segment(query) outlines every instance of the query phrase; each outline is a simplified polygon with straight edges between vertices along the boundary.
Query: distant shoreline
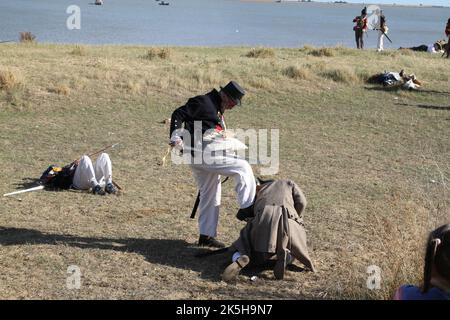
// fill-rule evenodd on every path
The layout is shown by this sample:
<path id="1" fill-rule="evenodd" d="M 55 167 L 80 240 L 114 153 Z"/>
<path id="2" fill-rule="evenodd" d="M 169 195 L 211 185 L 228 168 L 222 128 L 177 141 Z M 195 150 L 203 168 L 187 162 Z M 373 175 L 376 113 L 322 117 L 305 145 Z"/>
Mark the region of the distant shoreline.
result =
<path id="1" fill-rule="evenodd" d="M 347 1 L 343 2 L 339 2 L 339 0 L 335 1 L 321 2 L 313 0 L 309 2 L 308 1 L 294 0 L 279 0 L 281 1 L 273 0 L 239 0 L 242 2 L 246 2 L 267 3 L 281 3 L 283 2 L 290 3 L 313 4 L 311 3 L 317 4 L 340 5 L 340 6 L 345 5 L 360 5 L 358 6 L 371 5 L 363 2 L 357 3 L 359 2 L 349 2 Z M 450 8 L 450 6 L 438 5 L 415 5 L 409 4 L 411 5 L 405 4 L 388 4 L 372 3 L 370 4 L 378 5 L 386 7 L 400 7 L 423 8 Z"/>

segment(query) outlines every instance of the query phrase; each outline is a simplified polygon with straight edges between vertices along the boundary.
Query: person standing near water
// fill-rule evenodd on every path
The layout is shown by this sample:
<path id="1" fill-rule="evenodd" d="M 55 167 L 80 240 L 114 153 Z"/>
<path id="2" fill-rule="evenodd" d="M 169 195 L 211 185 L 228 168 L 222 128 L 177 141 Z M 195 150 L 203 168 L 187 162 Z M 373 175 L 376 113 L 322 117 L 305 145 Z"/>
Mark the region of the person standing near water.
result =
<path id="1" fill-rule="evenodd" d="M 359 49 L 364 49 L 364 41 L 363 37 L 368 28 L 367 23 L 367 10 L 365 6 L 364 8 L 361 12 L 361 15 L 356 17 L 353 20 L 354 24 L 355 22 L 357 24 L 352 28 L 355 32 L 355 38 L 358 50 Z"/>
<path id="2" fill-rule="evenodd" d="M 383 13 L 383 11 L 380 11 L 379 21 L 379 25 L 377 29 L 379 33 L 378 34 L 378 42 L 377 51 L 380 52 L 384 50 L 384 38 L 388 31 L 388 28 L 386 24 L 386 19 Z"/>
<path id="3" fill-rule="evenodd" d="M 445 50 L 447 54 L 447 58 L 450 58 L 450 18 L 449 18 L 446 26 L 445 33 L 448 38 L 447 44 Z"/>

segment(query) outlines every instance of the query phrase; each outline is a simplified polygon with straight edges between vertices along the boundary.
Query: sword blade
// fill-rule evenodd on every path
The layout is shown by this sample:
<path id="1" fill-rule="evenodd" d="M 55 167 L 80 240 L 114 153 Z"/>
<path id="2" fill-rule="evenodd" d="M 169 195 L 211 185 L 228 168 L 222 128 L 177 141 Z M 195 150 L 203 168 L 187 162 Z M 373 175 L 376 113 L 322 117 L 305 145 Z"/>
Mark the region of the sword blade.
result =
<path id="1" fill-rule="evenodd" d="M 3 194 L 3 196 L 7 196 L 23 193 L 34 191 L 40 190 L 44 189 L 44 186 L 42 185 L 40 186 L 34 187 L 27 189 L 17 191 L 9 193 Z"/>

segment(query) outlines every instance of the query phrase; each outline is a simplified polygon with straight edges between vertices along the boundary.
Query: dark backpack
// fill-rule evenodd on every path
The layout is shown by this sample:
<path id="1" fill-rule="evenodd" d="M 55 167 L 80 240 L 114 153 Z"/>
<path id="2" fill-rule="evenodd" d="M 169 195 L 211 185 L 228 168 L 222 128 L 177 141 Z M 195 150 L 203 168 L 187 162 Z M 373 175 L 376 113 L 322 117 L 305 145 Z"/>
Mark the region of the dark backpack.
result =
<path id="1" fill-rule="evenodd" d="M 41 183 L 45 185 L 45 186 L 62 189 L 70 189 L 72 185 L 75 172 L 77 165 L 76 163 L 72 163 L 62 168 L 52 165 L 47 168 L 43 173 L 40 178 Z"/>

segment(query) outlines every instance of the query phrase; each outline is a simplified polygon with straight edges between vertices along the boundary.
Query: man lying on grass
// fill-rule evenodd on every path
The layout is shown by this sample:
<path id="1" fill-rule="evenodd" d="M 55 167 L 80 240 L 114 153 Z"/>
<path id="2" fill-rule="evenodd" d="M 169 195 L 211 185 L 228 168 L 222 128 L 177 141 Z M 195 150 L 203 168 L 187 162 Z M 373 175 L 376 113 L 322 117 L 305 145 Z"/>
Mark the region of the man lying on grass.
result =
<path id="1" fill-rule="evenodd" d="M 40 182 L 46 186 L 61 189 L 68 189 L 72 188 L 80 190 L 88 190 L 92 187 L 92 192 L 97 195 L 114 194 L 117 192 L 112 180 L 112 164 L 109 155 L 106 153 L 102 153 L 93 164 L 89 156 L 85 155 L 79 159 L 61 168 L 53 165 L 49 166 L 40 178 Z"/>

